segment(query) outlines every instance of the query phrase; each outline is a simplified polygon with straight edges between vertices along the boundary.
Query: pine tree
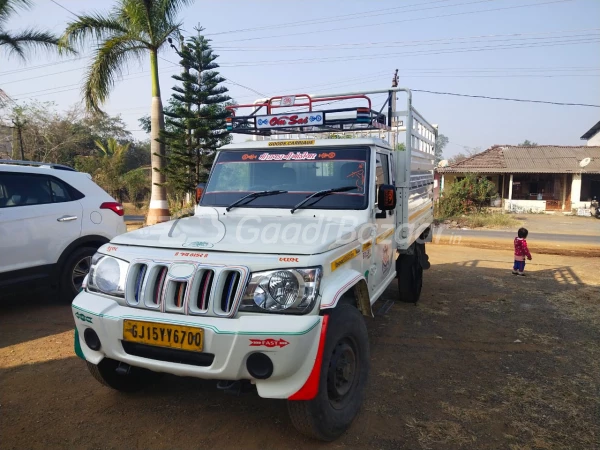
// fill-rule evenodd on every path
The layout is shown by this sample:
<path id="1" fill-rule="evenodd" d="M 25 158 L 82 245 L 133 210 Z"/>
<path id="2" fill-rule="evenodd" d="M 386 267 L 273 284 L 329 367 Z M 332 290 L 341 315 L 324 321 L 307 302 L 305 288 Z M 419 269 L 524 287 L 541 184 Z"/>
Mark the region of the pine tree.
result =
<path id="1" fill-rule="evenodd" d="M 161 135 L 161 139 L 167 146 L 167 161 L 166 165 L 167 183 L 174 193 L 180 198 L 187 193 L 193 191 L 198 183 L 207 180 L 209 171 L 219 148 L 231 141 L 231 135 L 227 132 L 225 119 L 230 115 L 225 107 L 231 99 L 227 94 L 228 89 L 220 84 L 226 80 L 217 72 L 219 65 L 214 61 L 219 57 L 213 53 L 209 40 L 203 37 L 199 27 L 197 36 L 187 39 L 178 52 L 181 58 L 182 73 L 172 77 L 182 84 L 173 87 L 173 92 L 169 105 L 165 110 L 166 122 L 165 130 Z"/>

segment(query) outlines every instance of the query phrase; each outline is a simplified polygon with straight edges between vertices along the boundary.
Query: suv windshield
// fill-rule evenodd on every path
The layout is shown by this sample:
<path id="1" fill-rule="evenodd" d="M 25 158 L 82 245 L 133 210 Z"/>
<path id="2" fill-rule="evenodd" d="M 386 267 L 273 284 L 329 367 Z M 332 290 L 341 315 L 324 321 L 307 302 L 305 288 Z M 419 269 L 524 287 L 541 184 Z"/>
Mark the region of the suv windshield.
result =
<path id="1" fill-rule="evenodd" d="M 305 148 L 286 151 L 280 148 L 268 149 L 257 151 L 220 151 L 201 202 L 201 206 L 228 206 L 252 192 L 277 190 L 288 191 L 280 194 L 259 197 L 247 204 L 242 203 L 237 207 L 252 208 L 290 208 L 296 205 L 310 195 L 318 191 L 355 185 L 356 189 L 332 194 L 308 202 L 304 208 L 319 209 L 363 209 L 367 208 L 368 184 L 368 147 L 344 148 L 340 147 L 328 148 Z"/>

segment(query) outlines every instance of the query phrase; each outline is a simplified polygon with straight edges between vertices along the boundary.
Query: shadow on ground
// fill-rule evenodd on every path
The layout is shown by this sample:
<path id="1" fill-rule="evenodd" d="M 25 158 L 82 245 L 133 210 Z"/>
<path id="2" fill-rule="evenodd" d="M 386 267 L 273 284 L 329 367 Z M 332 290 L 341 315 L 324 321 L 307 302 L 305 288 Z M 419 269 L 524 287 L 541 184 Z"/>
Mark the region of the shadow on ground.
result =
<path id="1" fill-rule="evenodd" d="M 600 382 L 600 287 L 585 284 L 571 266 L 537 266 L 528 277 L 516 277 L 498 266 L 504 262 L 484 258 L 433 266 L 427 274 L 422 299 L 418 305 L 394 303 L 387 313 L 368 320 L 372 357 L 371 376 L 362 412 L 347 434 L 330 445 L 307 440 L 294 431 L 287 416 L 285 401 L 259 399 L 254 393 L 239 397 L 227 396 L 216 390 L 214 382 L 168 376 L 139 394 L 122 395 L 99 385 L 87 372 L 84 362 L 72 356 L 71 342 L 64 344 L 58 357 L 25 364 L 1 364 L 0 372 L 2 448 L 194 448 L 217 449 L 230 448 L 263 449 L 339 448 L 407 449 L 594 448 L 600 436 L 597 414 L 600 403 L 596 390 Z M 68 306 L 57 306 L 47 310 L 45 306 L 15 311 L 10 323 L 14 326 L 23 315 L 32 323 L 44 323 L 49 313 L 56 318 L 54 334 L 73 326 Z M 53 329 L 23 328 L 16 342 L 32 344 Z M 384 294 L 385 299 L 394 299 L 398 288 L 394 282 Z M 0 349 L 0 363 L 6 360 L 6 349 Z M 3 310 L 0 327 L 6 324 Z"/>

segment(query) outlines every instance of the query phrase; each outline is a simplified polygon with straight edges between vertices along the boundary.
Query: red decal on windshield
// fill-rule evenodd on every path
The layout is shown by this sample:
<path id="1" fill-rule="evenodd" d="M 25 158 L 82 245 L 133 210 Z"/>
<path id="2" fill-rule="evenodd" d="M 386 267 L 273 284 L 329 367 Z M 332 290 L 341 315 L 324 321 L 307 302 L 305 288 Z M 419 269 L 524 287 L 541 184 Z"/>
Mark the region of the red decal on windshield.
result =
<path id="1" fill-rule="evenodd" d="M 335 158 L 336 154 L 335 152 L 330 152 L 328 153 L 323 153 L 319 155 L 319 158 L 326 159 L 331 159 Z"/>
<path id="2" fill-rule="evenodd" d="M 317 157 L 317 153 L 313 153 L 303 152 L 304 153 L 296 152 L 290 152 L 286 154 L 282 154 L 264 153 L 257 158 L 262 161 L 279 161 L 283 160 L 287 161 L 292 160 L 313 160 Z"/>

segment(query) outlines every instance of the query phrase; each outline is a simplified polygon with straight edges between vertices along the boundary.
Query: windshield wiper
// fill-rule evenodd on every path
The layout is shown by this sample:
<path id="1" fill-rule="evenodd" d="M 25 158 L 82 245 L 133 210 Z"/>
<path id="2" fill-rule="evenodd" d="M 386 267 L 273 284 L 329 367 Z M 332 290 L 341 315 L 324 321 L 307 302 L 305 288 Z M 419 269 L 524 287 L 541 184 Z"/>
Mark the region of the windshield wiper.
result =
<path id="1" fill-rule="evenodd" d="M 247 199 L 249 200 L 247 203 L 255 199 L 260 197 L 281 194 L 286 193 L 289 191 L 281 190 L 270 190 L 266 191 L 262 191 L 254 192 L 242 197 L 231 204 L 226 208 L 227 213 L 234 207 L 238 205 L 243 201 Z"/>
<path id="2" fill-rule="evenodd" d="M 291 210 L 292 215 L 297 209 L 299 209 L 310 200 L 316 197 L 321 197 L 317 201 L 324 197 L 334 193 L 350 191 L 350 190 L 357 189 L 357 186 L 345 186 L 343 187 L 330 189 L 318 191 L 312 194 L 294 206 Z M 313 204 L 317 202 L 315 201 Z"/>

